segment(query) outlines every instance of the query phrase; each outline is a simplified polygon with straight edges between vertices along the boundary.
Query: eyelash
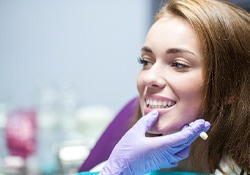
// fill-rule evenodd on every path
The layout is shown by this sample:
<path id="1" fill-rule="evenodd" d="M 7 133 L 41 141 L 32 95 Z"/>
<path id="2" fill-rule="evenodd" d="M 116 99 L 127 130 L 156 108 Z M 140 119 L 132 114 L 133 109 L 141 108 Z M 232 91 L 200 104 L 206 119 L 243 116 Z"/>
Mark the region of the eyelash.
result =
<path id="1" fill-rule="evenodd" d="M 174 61 L 171 65 L 171 66 L 176 68 L 177 69 L 182 69 L 180 70 L 185 69 L 189 68 L 189 66 L 185 64 L 181 63 L 177 61 Z"/>
<path id="2" fill-rule="evenodd" d="M 179 70 L 182 70 L 187 69 L 190 67 L 188 65 L 181 63 L 177 61 L 174 61 L 171 65 L 171 67 L 173 67 Z M 138 63 L 144 65 L 142 66 L 147 66 L 148 64 L 152 64 L 148 61 L 143 59 L 144 58 L 138 57 Z"/>
<path id="3" fill-rule="evenodd" d="M 144 58 L 138 57 L 138 63 L 143 65 L 144 66 L 148 65 L 149 63 L 150 65 L 150 62 L 143 59 Z"/>

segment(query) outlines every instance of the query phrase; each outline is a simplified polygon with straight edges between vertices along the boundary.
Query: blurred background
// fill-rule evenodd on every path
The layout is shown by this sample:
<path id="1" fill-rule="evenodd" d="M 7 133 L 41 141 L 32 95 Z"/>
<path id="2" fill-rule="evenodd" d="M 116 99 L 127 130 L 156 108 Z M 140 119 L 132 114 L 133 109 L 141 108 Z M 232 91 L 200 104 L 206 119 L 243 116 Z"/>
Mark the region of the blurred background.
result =
<path id="1" fill-rule="evenodd" d="M 38 175 L 73 174 L 86 157 L 98 138 L 106 127 L 124 105 L 131 99 L 137 95 L 136 80 L 140 67 L 137 60 L 147 32 L 153 21 L 154 15 L 162 2 L 161 0 L 123 0 L 119 1 L 113 0 L 14 0 L 0 0 L 0 57 L 1 61 L 0 68 L 0 127 L 1 131 L 0 144 L 0 174 L 27 174 Z M 231 1 L 249 10 L 249 0 L 231 0 Z"/>

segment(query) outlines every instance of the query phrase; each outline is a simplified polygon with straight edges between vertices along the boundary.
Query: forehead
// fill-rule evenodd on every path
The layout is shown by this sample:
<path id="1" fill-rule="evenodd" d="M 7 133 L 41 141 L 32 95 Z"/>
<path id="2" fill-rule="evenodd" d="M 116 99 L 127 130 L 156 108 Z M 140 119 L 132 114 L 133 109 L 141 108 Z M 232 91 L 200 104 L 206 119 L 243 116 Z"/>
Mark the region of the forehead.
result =
<path id="1" fill-rule="evenodd" d="M 150 29 L 146 37 L 144 45 L 149 47 L 156 51 L 166 50 L 170 48 L 181 48 L 187 50 L 194 53 L 198 56 L 201 57 L 201 43 L 196 32 L 193 28 L 188 22 L 183 19 L 179 17 L 168 15 L 169 16 L 166 15 L 154 23 Z"/>

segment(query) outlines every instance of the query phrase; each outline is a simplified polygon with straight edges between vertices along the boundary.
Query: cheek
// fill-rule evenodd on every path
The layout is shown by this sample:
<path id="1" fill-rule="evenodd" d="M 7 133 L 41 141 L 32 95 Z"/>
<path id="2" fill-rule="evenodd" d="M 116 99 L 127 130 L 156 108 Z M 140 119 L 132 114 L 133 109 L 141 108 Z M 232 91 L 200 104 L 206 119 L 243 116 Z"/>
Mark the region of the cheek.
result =
<path id="1" fill-rule="evenodd" d="M 201 108 L 202 102 L 202 96 L 201 94 L 203 86 L 202 83 L 193 83 L 192 85 L 188 84 L 185 85 L 183 89 L 180 90 L 180 100 L 181 98 L 180 106 L 182 113 L 188 121 L 196 119 L 198 117 L 200 108 Z"/>
<path id="2" fill-rule="evenodd" d="M 183 84 L 179 90 L 180 97 L 187 103 L 192 104 L 196 106 L 198 105 L 196 104 L 200 104 L 201 100 L 201 94 L 203 86 L 202 81 L 201 79 L 195 79 L 197 80 L 187 82 Z"/>
<path id="3" fill-rule="evenodd" d="M 182 76 L 177 79 L 175 78 L 171 83 L 173 91 L 176 93 L 179 98 L 181 102 L 183 102 L 187 103 L 186 105 L 190 107 L 191 104 L 200 103 L 201 98 L 201 94 L 203 87 L 203 78 L 201 69 L 198 69 L 186 74 L 183 76 Z M 177 76 L 172 76 L 175 77 L 176 77 Z M 181 81 L 181 86 L 180 84 Z"/>

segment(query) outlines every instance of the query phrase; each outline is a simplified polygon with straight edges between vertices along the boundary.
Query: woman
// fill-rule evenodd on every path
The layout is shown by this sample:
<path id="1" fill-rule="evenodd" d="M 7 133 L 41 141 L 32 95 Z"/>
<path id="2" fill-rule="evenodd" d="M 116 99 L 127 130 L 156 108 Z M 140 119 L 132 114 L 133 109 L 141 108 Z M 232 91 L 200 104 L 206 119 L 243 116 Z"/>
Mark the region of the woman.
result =
<path id="1" fill-rule="evenodd" d="M 201 93 L 201 100 L 193 99 L 196 95 L 192 94 L 191 101 L 196 101 L 201 103 L 198 117 L 206 120 L 211 123 L 208 140 L 204 142 L 198 138 L 192 146 L 190 157 L 179 165 L 178 169 L 181 169 L 201 172 L 214 173 L 216 169 L 223 172 L 223 169 L 237 169 L 236 165 L 250 174 L 250 123 L 249 119 L 250 111 L 250 50 L 250 17 L 248 13 L 230 4 L 224 2 L 211 0 L 187 0 L 183 1 L 173 0 L 163 7 L 156 16 L 156 23 L 170 15 L 174 18 L 179 18 L 190 24 L 198 37 L 199 38 L 202 61 L 202 69 L 203 85 Z M 186 79 L 184 77 L 178 78 L 178 75 L 173 75 L 165 70 L 165 76 L 173 76 L 169 78 L 177 79 L 186 88 L 195 88 L 199 93 L 198 84 L 201 79 L 193 80 L 190 79 L 192 85 L 186 85 Z M 153 91 L 161 86 L 162 82 L 151 84 L 150 77 L 143 79 L 142 75 L 144 71 L 139 74 L 138 85 L 139 92 L 143 92 L 139 89 L 143 86 L 141 80 L 149 87 L 153 85 L 156 86 Z M 183 62 L 175 62 L 173 66 L 178 67 L 185 72 L 195 71 L 196 67 L 185 63 L 185 59 Z M 144 68 L 148 66 L 147 64 L 157 64 L 157 59 L 152 58 L 157 54 L 153 56 L 149 55 L 149 59 L 142 56 L 142 61 L 144 64 Z M 173 126 L 169 121 L 165 121 L 158 120 L 156 127 L 168 128 L 167 124 Z M 189 37 L 184 43 L 190 43 L 195 38 Z M 191 163 L 190 168 L 187 167 L 187 163 Z M 173 30 L 178 30 L 173 26 Z M 139 95 L 143 98 L 143 93 Z M 166 40 L 170 39 L 166 37 Z"/>
<path id="2" fill-rule="evenodd" d="M 125 135 L 116 146 L 100 174 L 141 174 L 155 170 L 170 171 L 195 172 L 211 174 L 250 174 L 250 166 L 250 89 L 250 17 L 248 13 L 240 8 L 226 2 L 215 0 L 171 0 L 163 6 L 156 16 L 155 22 L 148 33 L 139 60 L 143 67 L 138 77 L 137 86 L 140 97 L 140 106 L 135 121 L 139 120 Z M 209 138 L 205 141 L 197 138 L 200 132 L 208 130 L 209 126 L 205 121 L 209 121 L 211 126 L 208 132 Z M 144 137 L 145 132 L 149 133 L 153 137 Z"/>

